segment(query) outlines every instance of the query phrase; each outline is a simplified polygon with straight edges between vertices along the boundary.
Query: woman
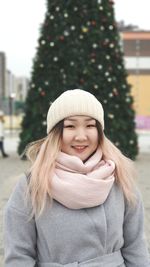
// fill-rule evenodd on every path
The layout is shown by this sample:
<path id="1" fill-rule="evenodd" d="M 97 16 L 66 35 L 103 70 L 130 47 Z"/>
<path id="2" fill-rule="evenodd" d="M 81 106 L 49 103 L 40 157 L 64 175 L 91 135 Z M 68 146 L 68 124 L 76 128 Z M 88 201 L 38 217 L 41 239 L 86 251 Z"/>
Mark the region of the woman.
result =
<path id="1" fill-rule="evenodd" d="M 10 198 L 5 211 L 5 267 L 31 267 L 35 266 L 42 267 L 125 267 L 150 267 L 150 262 L 144 236 L 143 221 L 143 207 L 140 195 L 134 183 L 134 169 L 131 161 L 122 154 L 104 135 L 104 117 L 102 105 L 91 93 L 78 89 L 66 91 L 55 100 L 49 109 L 47 117 L 47 137 L 31 144 L 27 151 L 27 156 L 32 162 L 30 174 L 21 178 Z"/>
<path id="2" fill-rule="evenodd" d="M 3 111 L 0 110 L 0 148 L 3 159 L 4 158 L 8 157 L 8 154 L 5 153 L 4 146 L 4 115 Z"/>

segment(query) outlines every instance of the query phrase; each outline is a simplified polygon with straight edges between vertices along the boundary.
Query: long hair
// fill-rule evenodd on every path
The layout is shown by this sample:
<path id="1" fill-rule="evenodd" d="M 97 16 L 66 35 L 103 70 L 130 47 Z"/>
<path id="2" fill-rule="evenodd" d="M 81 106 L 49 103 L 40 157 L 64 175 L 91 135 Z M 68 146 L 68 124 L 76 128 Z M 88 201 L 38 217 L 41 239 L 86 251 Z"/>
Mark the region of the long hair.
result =
<path id="1" fill-rule="evenodd" d="M 53 173 L 57 156 L 61 148 L 61 139 L 63 126 L 62 125 L 63 122 L 59 122 L 55 127 L 48 135 L 48 136 L 35 142 L 32 142 L 28 147 L 26 153 L 27 158 L 32 162 L 32 165 L 30 169 L 27 189 L 26 196 L 27 199 L 31 199 L 32 208 L 32 212 L 31 216 L 32 218 L 35 214 L 36 215 L 40 216 L 44 209 L 46 203 L 47 195 L 51 198 L 50 183 L 50 179 L 53 175 Z"/>
<path id="2" fill-rule="evenodd" d="M 97 127 L 99 134 L 99 142 L 102 152 L 104 161 L 110 159 L 114 161 L 115 165 L 115 180 L 118 185 L 120 185 L 123 191 L 125 197 L 130 204 L 134 205 L 136 200 L 135 191 L 135 179 L 137 175 L 137 173 L 135 169 L 134 162 L 123 154 L 105 135 L 103 131 L 99 122 L 97 122 Z"/>
<path id="3" fill-rule="evenodd" d="M 28 185 L 27 193 L 27 197 L 30 196 L 32 207 L 32 212 L 31 217 L 35 215 L 40 216 L 44 209 L 46 203 L 47 195 L 52 201 L 51 190 L 51 184 L 50 182 L 54 172 L 55 166 L 56 161 L 58 153 L 61 149 L 62 134 L 63 128 L 63 121 L 62 121 L 56 125 L 48 135 L 47 137 L 37 141 L 30 144 L 27 150 L 26 154 L 28 158 L 32 163 Z M 115 173 L 116 182 L 120 185 L 124 193 L 125 197 L 130 203 L 134 203 L 135 199 L 134 192 L 134 182 L 135 172 L 134 168 L 133 163 L 129 158 L 125 157 L 117 147 L 105 136 L 103 131 L 99 122 L 96 122 L 98 131 L 99 140 L 98 140 L 100 148 L 101 148 L 104 160 L 110 159 L 114 161 L 116 166 Z"/>

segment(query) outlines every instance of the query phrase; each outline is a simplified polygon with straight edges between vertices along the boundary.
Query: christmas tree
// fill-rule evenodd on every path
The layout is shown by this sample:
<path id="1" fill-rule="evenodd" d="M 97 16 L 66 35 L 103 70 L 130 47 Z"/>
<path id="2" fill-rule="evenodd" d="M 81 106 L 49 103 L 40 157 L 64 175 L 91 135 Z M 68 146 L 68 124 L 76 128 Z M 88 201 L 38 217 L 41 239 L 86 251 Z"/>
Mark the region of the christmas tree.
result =
<path id="1" fill-rule="evenodd" d="M 135 131 L 133 100 L 130 94 L 130 86 L 127 82 L 127 73 L 124 67 L 123 54 L 120 45 L 120 40 L 114 16 L 114 4 L 112 0 L 94 0 L 90 1 L 84 0 L 67 0 L 63 1 L 57 0 L 47 0 L 47 10 L 45 16 L 44 22 L 41 26 L 36 55 L 33 64 L 29 92 L 27 97 L 25 115 L 22 124 L 22 131 L 20 137 L 19 153 L 21 153 L 27 144 L 32 141 L 42 138 L 46 135 L 46 116 L 50 103 L 64 91 L 77 88 L 83 89 L 88 91 L 95 95 L 103 105 L 105 113 L 105 134 L 124 154 L 132 158 L 136 156 L 138 151 L 137 146 L 137 137 Z"/>

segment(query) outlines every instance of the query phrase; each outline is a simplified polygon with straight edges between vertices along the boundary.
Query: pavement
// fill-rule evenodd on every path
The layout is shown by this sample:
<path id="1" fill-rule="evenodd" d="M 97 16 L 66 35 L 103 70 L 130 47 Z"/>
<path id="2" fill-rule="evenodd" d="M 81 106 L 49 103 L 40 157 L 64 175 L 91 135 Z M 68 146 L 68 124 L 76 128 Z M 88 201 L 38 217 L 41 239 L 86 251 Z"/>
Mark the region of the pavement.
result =
<path id="1" fill-rule="evenodd" d="M 28 169 L 30 165 L 28 161 L 20 160 L 20 159 L 16 151 L 19 142 L 19 138 L 17 132 L 7 132 L 6 134 L 5 145 L 6 151 L 9 155 L 9 157 L 4 159 L 0 156 L 0 214 L 0 267 L 3 267 L 3 256 L 4 252 L 3 247 L 3 210 L 6 203 L 9 197 L 14 186 L 23 172 L 24 172 Z M 136 168 L 138 173 L 137 182 L 140 190 L 142 194 L 145 211 L 145 234 L 147 239 L 149 250 L 150 248 L 150 132 L 146 132 L 138 132 L 139 150 L 140 152 L 135 162 Z"/>

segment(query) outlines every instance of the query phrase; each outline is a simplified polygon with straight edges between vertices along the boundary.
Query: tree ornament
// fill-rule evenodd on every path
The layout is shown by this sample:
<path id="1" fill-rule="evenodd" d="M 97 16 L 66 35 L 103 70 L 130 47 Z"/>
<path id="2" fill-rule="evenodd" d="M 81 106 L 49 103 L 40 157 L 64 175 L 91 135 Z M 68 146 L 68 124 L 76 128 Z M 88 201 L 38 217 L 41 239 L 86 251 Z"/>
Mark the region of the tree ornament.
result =
<path id="1" fill-rule="evenodd" d="M 58 61 L 58 57 L 54 57 L 53 59 L 56 63 Z"/>
<path id="2" fill-rule="evenodd" d="M 73 31 L 77 28 L 73 25 L 70 27 L 72 31 Z"/>
<path id="3" fill-rule="evenodd" d="M 44 120 L 42 123 L 43 126 L 46 126 L 47 124 L 48 123 Z"/>
<path id="4" fill-rule="evenodd" d="M 49 85 L 49 82 L 47 81 L 45 81 L 45 85 Z"/>
<path id="5" fill-rule="evenodd" d="M 80 84 L 84 84 L 84 82 L 85 82 L 83 78 L 80 79 Z"/>
<path id="6" fill-rule="evenodd" d="M 113 25 L 110 25 L 109 28 L 109 30 L 113 30 L 114 26 L 113 28 Z"/>
<path id="7" fill-rule="evenodd" d="M 84 69 L 83 72 L 83 74 L 86 74 L 87 73 L 87 69 Z"/>
<path id="8" fill-rule="evenodd" d="M 115 108 L 118 109 L 119 107 L 118 103 L 117 105 L 116 103 Z"/>
<path id="9" fill-rule="evenodd" d="M 64 15 L 65 18 L 68 18 L 68 14 L 66 12 Z"/>
<path id="10" fill-rule="evenodd" d="M 96 21 L 91 21 L 91 24 L 94 26 L 96 26 Z"/>
<path id="11" fill-rule="evenodd" d="M 98 69 L 102 70 L 101 69 L 104 67 L 102 65 L 98 65 Z"/>
<path id="12" fill-rule="evenodd" d="M 35 88 L 35 84 L 33 82 L 31 85 L 32 88 Z"/>
<path id="13" fill-rule="evenodd" d="M 105 72 L 105 76 L 109 76 L 111 74 L 109 72 Z"/>
<path id="14" fill-rule="evenodd" d="M 44 66 L 44 64 L 42 62 L 40 65 L 40 68 L 43 68 Z"/>
<path id="15" fill-rule="evenodd" d="M 60 11 L 60 7 L 56 7 L 56 11 L 59 12 Z"/>
<path id="16" fill-rule="evenodd" d="M 134 143 L 134 141 L 133 140 L 129 140 L 129 142 L 132 146 Z"/>
<path id="17" fill-rule="evenodd" d="M 103 6 L 100 6 L 99 9 L 100 10 L 102 11 L 103 10 Z"/>
<path id="18" fill-rule="evenodd" d="M 131 101 L 129 97 L 128 97 L 124 100 L 128 103 L 132 102 Z"/>
<path id="19" fill-rule="evenodd" d="M 54 18 L 53 14 L 52 16 L 51 14 L 50 19 L 53 20 Z"/>
<path id="20" fill-rule="evenodd" d="M 74 11 L 78 11 L 78 7 L 74 7 Z"/>
<path id="21" fill-rule="evenodd" d="M 81 35 L 80 34 L 79 39 L 83 39 L 84 37 L 85 36 Z"/>
<path id="22" fill-rule="evenodd" d="M 118 96 L 118 91 L 115 87 L 113 90 L 113 94 L 116 96 Z"/>
<path id="23" fill-rule="evenodd" d="M 100 4 L 102 3 L 102 0 L 98 0 L 97 3 Z"/>
<path id="24" fill-rule="evenodd" d="M 91 55 L 91 58 L 95 58 L 96 56 L 96 54 L 95 53 L 91 53 L 90 57 Z"/>
<path id="25" fill-rule="evenodd" d="M 41 40 L 41 44 L 43 45 L 47 42 L 45 40 Z"/>
<path id="26" fill-rule="evenodd" d="M 110 92 L 108 96 L 111 98 L 113 97 L 113 94 L 111 93 Z"/>
<path id="27" fill-rule="evenodd" d="M 75 64 L 72 60 L 70 63 L 70 66 L 74 66 Z"/>
<path id="28" fill-rule="evenodd" d="M 116 144 L 115 145 L 118 147 L 120 144 L 118 141 L 114 143 Z"/>
<path id="29" fill-rule="evenodd" d="M 104 25 L 103 27 L 102 25 L 100 28 L 101 31 L 104 31 L 105 29 Z"/>
<path id="30" fill-rule="evenodd" d="M 112 81 L 112 78 L 108 78 L 107 81 L 110 82 Z"/>
<path id="31" fill-rule="evenodd" d="M 65 37 L 64 39 L 64 36 L 60 36 L 59 39 L 62 41 L 64 41 Z"/>
<path id="32" fill-rule="evenodd" d="M 109 47 L 112 48 L 114 48 L 114 44 L 112 43 L 110 43 Z"/>
<path id="33" fill-rule="evenodd" d="M 109 113 L 108 116 L 110 119 L 114 119 L 114 114 Z"/>
<path id="34" fill-rule="evenodd" d="M 98 85 L 97 84 L 93 86 L 95 87 L 93 88 L 98 89 Z"/>
<path id="35" fill-rule="evenodd" d="M 106 55 L 106 59 L 109 60 L 110 58 L 110 56 L 108 55 Z"/>
<path id="36" fill-rule="evenodd" d="M 53 47 L 54 47 L 54 42 L 50 42 L 50 46 Z"/>
<path id="37" fill-rule="evenodd" d="M 92 63 L 95 63 L 95 59 L 93 57 L 91 60 Z"/>
<path id="38" fill-rule="evenodd" d="M 98 46 L 95 42 L 92 46 L 95 50 Z"/>
<path id="39" fill-rule="evenodd" d="M 41 96 L 45 96 L 45 92 L 43 91 L 40 92 Z"/>
<path id="40" fill-rule="evenodd" d="M 82 27 L 82 32 L 87 33 L 89 31 L 87 27 Z"/>
<path id="41" fill-rule="evenodd" d="M 64 31 L 64 36 L 69 36 L 69 32 L 68 31 Z"/>

